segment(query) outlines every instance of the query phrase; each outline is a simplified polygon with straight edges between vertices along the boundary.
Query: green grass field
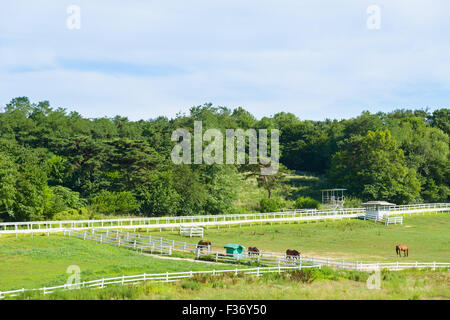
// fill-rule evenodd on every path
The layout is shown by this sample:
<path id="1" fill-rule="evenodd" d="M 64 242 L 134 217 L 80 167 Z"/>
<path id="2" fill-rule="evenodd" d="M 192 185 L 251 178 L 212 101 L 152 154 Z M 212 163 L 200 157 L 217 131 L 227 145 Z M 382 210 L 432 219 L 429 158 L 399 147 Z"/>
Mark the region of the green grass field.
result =
<path id="1" fill-rule="evenodd" d="M 92 290 L 86 289 L 58 292 L 44 296 L 42 294 L 28 293 L 10 299 L 74 299 L 125 300 L 148 299 L 169 299 L 186 300 L 199 299 L 204 300 L 213 299 L 230 300 L 286 299 L 290 300 L 301 299 L 450 299 L 450 273 L 446 271 L 424 271 L 412 270 L 391 272 L 383 271 L 380 275 L 380 289 L 368 289 L 366 282 L 370 273 L 351 271 L 334 270 L 327 268 L 275 274 L 267 274 L 259 278 L 247 276 L 245 277 L 229 275 L 212 277 L 200 276 L 174 283 L 145 283 L 133 286 L 114 286 L 99 290 Z"/>
<path id="2" fill-rule="evenodd" d="M 206 230 L 205 237 L 212 242 L 214 249 L 223 250 L 223 245 L 230 243 L 238 243 L 247 247 L 255 246 L 263 251 L 284 253 L 287 248 L 296 249 L 306 256 L 315 256 L 366 262 L 414 261 L 425 262 L 450 262 L 450 214 L 445 214 L 405 217 L 403 225 L 392 225 L 386 226 L 380 223 L 355 219 L 349 220 L 312 223 L 272 225 L 253 226 L 210 228 Z M 199 241 L 195 238 L 191 239 L 179 236 L 176 232 L 167 231 L 155 232 L 151 234 L 160 235 L 172 239 L 190 242 Z M 397 258 L 395 251 L 395 244 L 407 244 L 410 250 L 408 258 Z"/>
<path id="3" fill-rule="evenodd" d="M 91 241 L 64 237 L 60 235 L 40 236 L 33 236 L 28 235 L 17 238 L 13 236 L 0 236 L 0 292 L 12 289 L 31 288 L 64 284 L 69 276 L 66 272 L 69 265 L 78 265 L 81 270 L 81 280 L 93 280 L 108 276 L 116 276 L 149 273 L 155 273 L 229 268 L 228 265 L 202 263 L 179 260 L 164 260 L 143 255 L 131 250 L 98 243 Z"/>
<path id="4" fill-rule="evenodd" d="M 432 215 L 405 217 L 403 225 L 386 225 L 355 219 L 342 221 L 294 224 L 257 225 L 206 230 L 206 238 L 212 241 L 214 249 L 222 251 L 225 243 L 240 243 L 246 246 L 256 246 L 263 251 L 284 252 L 287 247 L 300 250 L 302 254 L 368 262 L 408 261 L 439 262 L 450 262 L 450 214 Z M 188 280 L 175 284 L 147 284 L 136 287 L 114 287 L 103 290 L 83 290 L 49 295 L 46 299 L 58 298 L 65 299 L 298 299 L 449 299 L 450 280 L 448 271 L 420 271 L 388 272 L 384 278 L 381 290 L 367 290 L 364 280 L 369 274 L 326 270 L 319 272 L 311 282 L 292 282 L 284 276 L 255 279 L 250 278 L 213 280 Z M 13 235 L 0 237 L 0 290 L 31 288 L 64 284 L 69 276 L 66 272 L 68 265 L 78 265 L 82 271 L 81 280 L 91 280 L 105 277 L 137 274 L 230 268 L 230 265 L 211 264 L 180 260 L 164 260 L 143 255 L 131 250 L 79 239 L 69 238 L 54 234 L 38 236 L 22 235 L 17 238 Z M 154 230 L 149 234 L 195 243 L 199 238 L 188 238 L 179 236 L 176 231 L 165 231 L 161 232 Z M 410 249 L 410 256 L 406 258 L 396 258 L 394 247 L 399 243 L 406 243 Z M 194 257 L 187 253 L 176 253 L 175 256 Z"/>

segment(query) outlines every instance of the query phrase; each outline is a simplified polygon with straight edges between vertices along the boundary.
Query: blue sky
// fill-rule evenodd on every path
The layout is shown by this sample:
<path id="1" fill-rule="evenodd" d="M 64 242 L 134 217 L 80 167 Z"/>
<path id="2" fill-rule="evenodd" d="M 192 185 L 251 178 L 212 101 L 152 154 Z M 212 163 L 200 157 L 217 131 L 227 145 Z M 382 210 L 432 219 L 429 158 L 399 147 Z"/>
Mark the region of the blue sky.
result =
<path id="1" fill-rule="evenodd" d="M 277 1 L 193 0 L 189 1 L 99 0 L 17 0 L 2 3 L 0 14 L 0 102 L 2 106 L 16 96 L 27 96 L 33 101 L 49 100 L 52 106 L 75 110 L 87 117 L 123 115 L 133 120 L 153 118 L 162 115 L 173 117 L 179 112 L 188 112 L 190 107 L 208 102 L 232 108 L 242 106 L 259 118 L 282 111 L 294 113 L 302 119 L 346 118 L 356 116 L 363 110 L 390 111 L 399 108 L 448 108 L 450 99 L 450 2 L 446 0 L 283 0 Z M 78 5 L 81 9 L 81 30 L 69 30 L 66 25 L 68 5 Z M 369 16 L 366 11 L 371 4 L 381 8 L 381 30 L 369 30 L 365 24 Z"/>

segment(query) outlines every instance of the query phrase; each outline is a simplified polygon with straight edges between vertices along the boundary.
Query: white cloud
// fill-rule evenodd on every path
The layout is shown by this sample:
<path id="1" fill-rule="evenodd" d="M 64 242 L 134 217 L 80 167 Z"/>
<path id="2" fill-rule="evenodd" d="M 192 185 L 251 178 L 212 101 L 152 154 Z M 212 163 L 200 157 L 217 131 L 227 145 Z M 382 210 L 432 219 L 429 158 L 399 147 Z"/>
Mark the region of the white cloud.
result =
<path id="1" fill-rule="evenodd" d="M 450 2 L 441 0 L 427 1 L 380 0 L 370 1 L 350 0 L 344 5 L 333 0 L 301 1 L 173 1 L 96 1 L 78 0 L 57 2 L 40 0 L 31 2 L 20 0 L 4 4 L 0 19 L 0 103 L 4 104 L 14 97 L 27 95 L 34 100 L 49 100 L 54 105 L 76 110 L 87 116 L 96 116 L 120 114 L 135 119 L 164 115 L 173 116 L 179 111 L 206 102 L 233 107 L 242 106 L 258 116 L 270 115 L 280 111 L 290 111 L 304 118 L 322 119 L 328 117 L 354 116 L 364 109 L 375 111 L 411 106 L 447 106 L 449 95 L 445 93 L 450 87 L 450 45 L 447 39 L 450 27 L 446 13 L 450 12 Z M 88 70 L 65 69 L 60 62 L 66 58 L 79 64 L 108 61 L 147 66 L 161 66 L 184 71 L 158 75 L 118 75 L 108 69 Z M 65 28 L 66 8 L 70 4 L 80 5 L 82 12 L 81 30 L 72 31 Z M 382 29 L 374 31 L 366 28 L 366 7 L 376 3 L 381 7 Z"/>

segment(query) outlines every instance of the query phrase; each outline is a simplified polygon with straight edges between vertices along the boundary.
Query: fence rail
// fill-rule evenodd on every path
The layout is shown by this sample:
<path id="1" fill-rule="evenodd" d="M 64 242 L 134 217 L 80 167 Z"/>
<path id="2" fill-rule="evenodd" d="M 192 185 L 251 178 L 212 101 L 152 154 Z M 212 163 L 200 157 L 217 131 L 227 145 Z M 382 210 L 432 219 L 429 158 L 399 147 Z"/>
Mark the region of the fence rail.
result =
<path id="1" fill-rule="evenodd" d="M 0 292 L 0 299 L 9 296 L 17 296 L 25 292 L 40 292 L 45 295 L 62 289 L 63 291 L 82 288 L 96 288 L 100 289 L 110 285 L 119 284 L 134 284 L 142 282 L 171 282 L 178 281 L 198 275 L 202 275 L 217 276 L 229 273 L 236 275 L 240 274 L 260 276 L 266 273 L 278 273 L 300 269 L 296 267 L 257 267 L 254 268 L 219 270 L 194 271 L 169 273 L 145 274 L 105 278 L 89 281 L 84 281 L 78 284 L 67 284 L 50 287 L 46 287 L 35 289 L 24 289 L 6 291 Z M 304 266 L 301 268 L 312 268 L 319 267 L 321 266 Z"/>
<path id="2" fill-rule="evenodd" d="M 203 238 L 204 234 L 204 230 L 202 227 L 188 226 L 180 226 L 179 229 L 179 234 L 183 236 L 194 237 L 199 237 Z"/>

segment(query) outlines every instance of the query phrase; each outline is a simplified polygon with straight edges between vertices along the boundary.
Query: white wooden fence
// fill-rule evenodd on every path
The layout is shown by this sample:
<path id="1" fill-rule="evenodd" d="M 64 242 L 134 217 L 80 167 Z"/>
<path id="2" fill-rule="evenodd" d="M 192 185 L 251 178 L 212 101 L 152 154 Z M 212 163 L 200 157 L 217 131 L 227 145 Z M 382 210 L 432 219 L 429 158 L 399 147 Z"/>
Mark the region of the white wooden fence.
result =
<path id="1" fill-rule="evenodd" d="M 225 263 L 250 263 L 262 266 L 291 266 L 324 265 L 336 268 L 349 269 L 356 269 L 357 262 L 325 258 L 302 256 L 298 257 L 281 254 L 260 252 L 258 255 L 250 255 L 246 252 L 240 256 L 236 256 L 228 255 L 223 252 L 212 251 L 210 246 L 198 246 L 197 244 L 166 239 L 161 237 L 157 237 L 150 235 L 132 233 L 106 229 L 94 229 L 82 231 L 69 229 L 64 232 L 66 236 L 108 244 L 128 248 L 142 252 L 146 252 L 171 255 L 174 251 L 191 252 L 196 254 L 196 257 L 202 260 L 207 260 Z"/>
<path id="2" fill-rule="evenodd" d="M 398 224 L 396 223 L 403 224 L 403 216 L 392 216 L 386 215 L 388 216 L 384 216 L 381 221 L 385 223 L 385 225 L 394 224 Z"/>
<path id="3" fill-rule="evenodd" d="M 357 270 L 364 271 L 369 271 L 386 269 L 388 270 L 395 271 L 414 268 L 421 269 L 429 268 L 430 269 L 435 270 L 439 268 L 450 268 L 450 263 L 431 262 L 427 263 L 423 262 L 395 262 L 391 263 L 377 263 L 367 264 L 359 263 Z"/>
<path id="4" fill-rule="evenodd" d="M 63 232 L 65 229 L 82 230 L 95 228 L 106 229 L 148 229 L 177 228 L 180 224 L 186 226 L 203 226 L 207 228 L 213 226 L 220 228 L 220 226 L 230 227 L 232 225 L 272 223 L 286 223 L 306 221 L 332 220 L 337 219 L 354 218 L 363 215 L 365 209 L 361 208 L 355 208 L 336 211 L 294 210 L 282 212 L 265 213 L 214 215 L 167 217 L 141 218 L 108 219 L 96 220 L 76 220 L 54 221 L 11 222 L 0 223 L 0 234 L 43 233 Z"/>
<path id="5" fill-rule="evenodd" d="M 0 223 L 0 234 L 41 233 L 62 232 L 68 228 L 75 230 L 81 230 L 93 228 L 110 229 L 122 229 L 175 228 L 180 225 L 189 226 L 203 226 L 207 228 L 211 226 L 225 226 L 249 224 L 276 223 L 288 223 L 306 221 L 313 221 L 343 219 L 348 219 L 363 216 L 366 211 L 362 208 L 349 208 L 340 210 L 290 210 L 281 212 L 265 213 L 241 214 L 213 215 L 169 217 L 139 218 L 108 219 L 96 220 L 77 220 L 55 221 L 11 222 Z M 450 203 L 435 203 L 433 204 L 425 204 L 398 206 L 391 207 L 390 215 L 401 215 L 417 213 L 434 212 L 450 212 Z"/>
<path id="6" fill-rule="evenodd" d="M 166 239 L 165 238 L 148 235 L 108 230 L 93 229 L 89 231 L 66 230 L 65 235 L 112 245 L 124 247 L 143 252 L 148 252 L 158 254 L 171 254 L 175 251 L 190 252 L 195 253 L 198 258 L 202 260 L 216 261 L 222 263 L 243 263 L 254 264 L 259 266 L 276 267 L 290 267 L 294 266 L 298 268 L 311 265 L 328 266 L 336 269 L 357 270 L 365 271 L 380 268 L 386 268 L 390 270 L 399 270 L 407 268 L 446 268 L 450 267 L 450 263 L 431 262 L 431 263 L 414 262 L 402 263 L 404 262 L 384 263 L 366 263 L 321 257 L 316 257 L 300 255 L 299 257 L 275 253 L 269 253 L 261 252 L 257 255 L 249 255 L 247 251 L 242 255 L 238 255 L 234 256 L 212 250 L 209 246 L 197 246 L 197 244 Z"/>
<path id="7" fill-rule="evenodd" d="M 190 237 L 199 237 L 203 238 L 204 234 L 204 230 L 202 227 L 190 226 L 181 226 L 180 224 L 179 230 L 179 234 L 183 236 Z"/>
<path id="8" fill-rule="evenodd" d="M 143 252 L 148 252 L 158 254 L 166 254 L 171 255 L 174 250 L 186 252 L 196 252 L 197 244 L 166 239 L 161 237 L 136 233 L 124 232 L 116 230 L 104 229 L 94 229 L 89 230 L 74 230 L 68 229 L 64 231 L 64 236 L 74 237 L 86 240 L 90 240 L 98 242 L 132 249 Z M 205 246 L 199 246 L 202 247 L 208 248 Z"/>
<path id="9" fill-rule="evenodd" d="M 78 284 L 67 284 L 50 287 L 45 287 L 37 289 L 24 289 L 6 291 L 0 292 L 0 299 L 1 299 L 7 296 L 17 296 L 25 292 L 30 292 L 35 291 L 40 292 L 45 295 L 60 290 L 69 290 L 83 288 L 94 288 L 101 289 L 109 285 L 126 284 L 136 284 L 142 282 L 175 282 L 187 278 L 191 278 L 197 275 L 217 276 L 229 273 L 236 275 L 241 274 L 257 276 L 261 276 L 267 273 L 279 273 L 299 269 L 296 267 L 283 267 L 262 267 L 239 269 L 217 270 L 195 271 L 168 273 L 146 274 L 105 278 L 89 281 L 84 281 Z M 314 268 L 320 266 L 304 266 L 301 268 Z"/>
<path id="10" fill-rule="evenodd" d="M 415 213 L 423 213 L 432 212 L 436 213 L 441 212 L 450 212 L 450 203 L 431 203 L 427 204 L 404 205 L 392 206 L 389 209 L 389 215 L 411 215 Z"/>
<path id="11" fill-rule="evenodd" d="M 364 216 L 364 220 L 371 220 L 375 222 L 381 222 L 385 224 L 386 225 L 400 223 L 398 224 L 403 224 L 403 216 L 386 214 L 381 217 L 379 217 L 377 213 L 369 213 Z"/>
<path id="12" fill-rule="evenodd" d="M 136 284 L 142 282 L 173 282 L 192 277 L 196 275 L 203 275 L 216 276 L 231 273 L 235 275 L 242 274 L 260 276 L 266 273 L 278 273 L 307 268 L 320 268 L 322 265 L 317 265 L 305 266 L 301 265 L 299 266 L 260 267 L 243 269 L 219 270 L 194 271 L 170 273 L 146 274 L 105 278 L 89 281 L 84 281 L 78 284 L 67 284 L 50 287 L 46 287 L 35 289 L 20 289 L 0 292 L 0 299 L 9 296 L 17 296 L 26 292 L 40 292 L 44 295 L 60 290 L 62 291 L 83 288 L 92 288 L 101 289 L 107 286 L 121 284 L 121 285 Z M 421 269 L 428 268 L 435 270 L 437 268 L 450 268 L 450 263 L 421 263 L 417 262 L 413 263 L 398 263 L 359 264 L 356 270 L 365 271 L 369 271 L 385 269 L 392 270 L 403 270 L 409 268 L 417 268 Z"/>
<path id="13" fill-rule="evenodd" d="M 10 222 L 0 223 L 0 234 L 41 233 L 62 232 L 68 228 L 75 230 L 81 230 L 94 228 L 109 229 L 126 229 L 171 228 L 178 227 L 180 224 L 186 226 L 203 226 L 207 228 L 211 226 L 225 226 L 249 224 L 276 223 L 288 223 L 306 221 L 313 221 L 343 219 L 348 219 L 363 216 L 366 211 L 362 208 L 349 208 L 340 210 L 292 210 L 280 212 L 244 214 L 211 215 L 195 216 L 141 218 L 108 219 L 96 220 L 41 221 L 25 222 Z M 398 206 L 391 207 L 390 215 L 400 215 L 429 212 L 450 212 L 450 203 L 435 203 L 433 204 L 425 204 Z"/>

